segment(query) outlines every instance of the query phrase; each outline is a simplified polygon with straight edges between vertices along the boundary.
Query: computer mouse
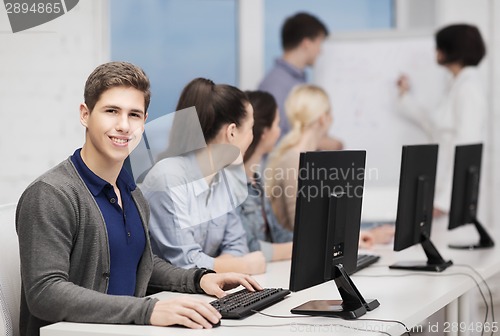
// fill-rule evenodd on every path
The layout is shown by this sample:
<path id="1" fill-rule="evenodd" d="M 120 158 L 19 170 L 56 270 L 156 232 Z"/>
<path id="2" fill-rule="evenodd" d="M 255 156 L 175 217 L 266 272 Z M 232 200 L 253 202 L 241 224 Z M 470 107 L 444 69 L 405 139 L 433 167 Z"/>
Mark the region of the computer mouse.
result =
<path id="1" fill-rule="evenodd" d="M 212 326 L 212 328 L 215 328 L 220 326 L 221 324 L 221 320 L 220 320 L 216 323 L 212 323 L 212 322 L 207 320 Z M 174 324 L 176 325 L 172 325 L 172 327 L 184 328 L 188 328 L 186 326 L 178 324 Z"/>

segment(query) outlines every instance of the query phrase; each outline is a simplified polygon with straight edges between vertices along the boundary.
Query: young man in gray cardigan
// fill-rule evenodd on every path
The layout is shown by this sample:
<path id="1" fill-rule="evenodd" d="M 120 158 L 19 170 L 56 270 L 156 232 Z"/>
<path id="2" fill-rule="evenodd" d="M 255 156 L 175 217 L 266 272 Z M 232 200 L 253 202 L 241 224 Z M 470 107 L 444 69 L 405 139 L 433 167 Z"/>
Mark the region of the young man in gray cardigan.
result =
<path id="1" fill-rule="evenodd" d="M 155 291 L 165 290 L 192 293 L 204 293 L 220 297 L 226 294 L 222 291 L 242 285 L 251 290 L 261 288 L 250 276 L 234 273 L 216 274 L 208 270 L 178 268 L 152 254 L 148 232 L 149 208 L 142 194 L 123 167 L 124 160 L 140 141 L 144 128 L 150 97 L 149 80 L 140 68 L 126 62 L 110 62 L 97 67 L 87 79 L 84 95 L 85 102 L 80 105 L 80 121 L 86 129 L 85 144 L 66 160 L 44 174 L 32 183 L 21 196 L 17 207 L 16 220 L 20 251 L 22 283 L 20 326 L 21 336 L 39 335 L 40 327 L 57 321 L 128 324 L 150 324 L 160 326 L 179 324 L 191 328 L 209 328 L 220 320 L 220 314 L 209 304 L 198 299 L 184 297 L 160 301 L 146 296 L 146 290 Z"/>

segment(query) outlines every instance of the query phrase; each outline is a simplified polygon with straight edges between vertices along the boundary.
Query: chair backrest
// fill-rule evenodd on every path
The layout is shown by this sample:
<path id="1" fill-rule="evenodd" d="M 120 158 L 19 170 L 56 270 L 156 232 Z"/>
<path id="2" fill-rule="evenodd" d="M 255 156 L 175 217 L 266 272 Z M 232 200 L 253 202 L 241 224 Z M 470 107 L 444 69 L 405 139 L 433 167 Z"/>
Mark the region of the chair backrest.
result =
<path id="1" fill-rule="evenodd" d="M 21 286 L 20 265 L 18 239 L 15 227 L 15 218 L 16 204 L 10 204 L 6 205 L 0 205 L 0 335 L 15 336 L 19 336 L 19 317 Z"/>

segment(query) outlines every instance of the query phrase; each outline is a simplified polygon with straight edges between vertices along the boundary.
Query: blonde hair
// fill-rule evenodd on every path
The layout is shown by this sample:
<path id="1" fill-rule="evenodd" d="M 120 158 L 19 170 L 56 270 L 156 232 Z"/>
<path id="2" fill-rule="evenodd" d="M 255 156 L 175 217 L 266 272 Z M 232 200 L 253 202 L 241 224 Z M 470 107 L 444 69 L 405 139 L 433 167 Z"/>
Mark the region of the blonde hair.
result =
<path id="1" fill-rule="evenodd" d="M 285 102 L 285 109 L 287 117 L 291 127 L 290 131 L 284 136 L 275 149 L 270 155 L 268 163 L 268 168 L 273 172 L 272 177 L 266 180 L 266 189 L 271 190 L 278 184 L 274 176 L 274 172 L 278 166 L 280 160 L 287 151 L 299 143 L 307 127 L 315 123 L 325 114 L 330 113 L 331 107 L 327 93 L 321 88 L 317 86 L 309 84 L 302 84 L 294 87 L 288 96 Z"/>
<path id="2" fill-rule="evenodd" d="M 330 113 L 331 105 L 327 93 L 321 88 L 317 86 L 309 84 L 302 84 L 294 87 L 288 96 L 285 102 L 285 107 L 286 115 L 291 126 L 290 132 L 285 135 L 278 145 L 274 152 L 271 154 L 269 163 L 272 163 L 272 158 L 279 158 L 289 149 L 299 143 L 306 127 L 319 120 L 320 117 L 327 113 Z"/>

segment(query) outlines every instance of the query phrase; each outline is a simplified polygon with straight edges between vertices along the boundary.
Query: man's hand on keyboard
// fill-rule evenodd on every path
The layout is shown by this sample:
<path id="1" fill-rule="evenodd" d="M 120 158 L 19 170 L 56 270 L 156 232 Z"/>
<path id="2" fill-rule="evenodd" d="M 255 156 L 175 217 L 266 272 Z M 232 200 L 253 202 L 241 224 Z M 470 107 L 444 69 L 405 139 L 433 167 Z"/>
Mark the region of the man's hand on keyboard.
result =
<path id="1" fill-rule="evenodd" d="M 225 291 L 235 288 L 241 285 L 250 291 L 261 290 L 263 289 L 258 283 L 258 282 L 248 275 L 237 273 L 210 273 L 203 275 L 200 281 L 200 286 L 207 294 L 216 296 L 216 297 L 220 298 L 226 295 Z"/>

